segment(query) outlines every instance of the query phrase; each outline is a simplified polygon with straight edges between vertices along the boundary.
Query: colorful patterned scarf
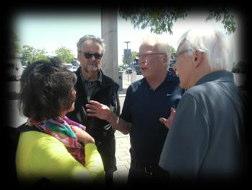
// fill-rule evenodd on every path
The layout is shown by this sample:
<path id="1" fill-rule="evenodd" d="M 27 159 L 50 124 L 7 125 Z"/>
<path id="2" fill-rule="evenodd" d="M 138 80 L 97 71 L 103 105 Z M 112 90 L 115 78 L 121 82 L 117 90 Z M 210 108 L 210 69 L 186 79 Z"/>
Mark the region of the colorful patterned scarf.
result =
<path id="1" fill-rule="evenodd" d="M 76 126 L 81 128 L 85 131 L 85 127 L 82 125 L 69 119 L 69 118 L 65 116 L 63 117 L 59 117 L 55 119 L 51 119 L 45 120 L 41 122 L 37 122 L 29 119 L 27 123 L 36 127 L 41 130 L 41 131 L 54 137 L 63 143 L 71 155 L 82 164 L 84 165 L 85 163 L 84 156 L 84 149 L 83 145 L 78 142 L 76 134 L 72 130 L 71 126 Z"/>

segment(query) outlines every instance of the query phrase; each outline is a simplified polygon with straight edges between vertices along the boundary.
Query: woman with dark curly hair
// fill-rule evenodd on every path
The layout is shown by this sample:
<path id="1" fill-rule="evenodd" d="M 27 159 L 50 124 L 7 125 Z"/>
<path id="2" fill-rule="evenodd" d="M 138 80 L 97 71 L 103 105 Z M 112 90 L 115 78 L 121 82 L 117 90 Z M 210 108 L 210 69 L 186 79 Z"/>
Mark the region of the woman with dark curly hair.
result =
<path id="1" fill-rule="evenodd" d="M 66 114 L 74 109 L 74 102 L 76 93 L 74 87 L 76 80 L 75 74 L 65 68 L 61 63 L 54 59 L 48 61 L 39 61 L 29 65 L 23 73 L 21 79 L 20 102 L 20 108 L 25 116 L 28 117 L 28 121 L 18 129 L 21 131 L 16 154 L 16 166 L 18 179 L 23 182 L 34 183 L 42 181 L 59 182 L 73 181 L 84 182 L 84 183 L 94 181 L 103 180 L 104 174 L 104 170 L 102 161 L 100 155 L 97 151 L 93 137 L 86 132 L 84 126 L 69 119 Z"/>

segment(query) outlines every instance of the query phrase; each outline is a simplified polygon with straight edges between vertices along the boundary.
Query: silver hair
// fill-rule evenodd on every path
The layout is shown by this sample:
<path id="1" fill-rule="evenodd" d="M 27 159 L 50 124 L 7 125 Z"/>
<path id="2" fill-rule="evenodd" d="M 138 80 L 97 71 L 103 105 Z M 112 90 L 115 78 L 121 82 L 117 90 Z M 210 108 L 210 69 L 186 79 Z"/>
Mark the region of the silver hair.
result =
<path id="1" fill-rule="evenodd" d="M 228 60 L 229 51 L 225 37 L 223 33 L 217 30 L 211 29 L 209 30 L 190 30 L 188 31 L 181 37 L 179 45 L 177 51 L 178 52 L 185 50 L 193 50 L 191 51 L 187 51 L 188 55 L 189 54 L 196 50 L 202 52 L 206 53 L 208 60 L 209 65 L 212 69 L 221 70 L 231 70 L 232 65 L 231 61 Z"/>
<path id="2" fill-rule="evenodd" d="M 151 46 L 159 52 L 164 53 L 167 55 L 167 64 L 169 64 L 170 57 L 171 53 L 171 48 L 168 43 L 164 42 L 166 41 L 162 39 L 158 36 L 156 35 L 147 35 L 147 37 L 146 35 L 144 39 L 143 37 L 143 40 L 141 44 L 141 46 L 144 45 L 149 45 Z"/>
<path id="3" fill-rule="evenodd" d="M 101 45 L 103 53 L 102 51 L 103 54 L 105 50 L 105 45 L 103 39 L 95 36 L 93 35 L 86 35 L 82 37 L 81 37 L 78 42 L 77 45 L 77 50 L 80 51 L 83 46 L 84 42 L 88 40 L 90 40 L 94 42 L 99 44 L 100 45 Z"/>

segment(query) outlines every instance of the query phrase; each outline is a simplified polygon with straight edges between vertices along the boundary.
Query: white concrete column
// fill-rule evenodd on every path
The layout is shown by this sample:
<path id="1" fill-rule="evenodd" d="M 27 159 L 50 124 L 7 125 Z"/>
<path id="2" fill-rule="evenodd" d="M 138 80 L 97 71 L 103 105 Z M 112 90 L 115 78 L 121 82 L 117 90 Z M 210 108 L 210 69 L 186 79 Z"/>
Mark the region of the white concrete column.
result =
<path id="1" fill-rule="evenodd" d="M 105 52 L 103 58 L 103 64 L 102 66 L 103 72 L 108 76 L 115 80 L 114 81 L 118 83 L 119 82 L 119 78 L 118 71 L 119 71 L 118 66 L 118 44 L 117 23 L 117 10 L 112 8 L 108 9 L 106 8 L 102 8 L 101 11 L 101 36 L 104 40 L 105 44 Z"/>

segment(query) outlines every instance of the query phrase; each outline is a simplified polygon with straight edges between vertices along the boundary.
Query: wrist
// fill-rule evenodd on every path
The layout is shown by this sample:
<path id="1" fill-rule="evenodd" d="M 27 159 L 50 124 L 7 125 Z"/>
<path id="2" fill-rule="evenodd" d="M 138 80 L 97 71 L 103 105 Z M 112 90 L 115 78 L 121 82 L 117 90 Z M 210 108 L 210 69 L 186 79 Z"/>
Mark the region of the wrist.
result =
<path id="1" fill-rule="evenodd" d="M 117 116 L 111 112 L 111 113 L 107 121 L 110 123 L 113 128 L 115 128 L 118 118 L 118 116 Z"/>
<path id="2" fill-rule="evenodd" d="M 109 114 L 107 115 L 107 119 L 106 119 L 108 123 L 112 124 L 114 119 L 114 115 L 113 112 L 109 111 Z"/>

